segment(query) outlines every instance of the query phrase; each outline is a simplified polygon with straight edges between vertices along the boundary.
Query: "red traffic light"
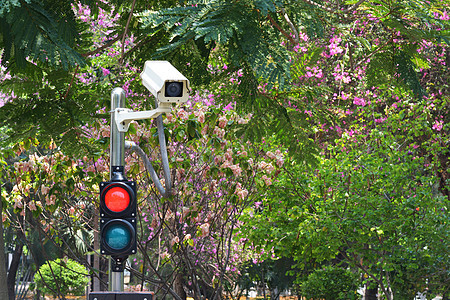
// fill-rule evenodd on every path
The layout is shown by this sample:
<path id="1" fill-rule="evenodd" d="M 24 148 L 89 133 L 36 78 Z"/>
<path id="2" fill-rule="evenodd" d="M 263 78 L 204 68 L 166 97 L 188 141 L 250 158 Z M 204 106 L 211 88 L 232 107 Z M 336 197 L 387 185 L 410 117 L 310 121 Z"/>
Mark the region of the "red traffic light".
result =
<path id="1" fill-rule="evenodd" d="M 104 197 L 105 199 L 105 204 L 108 209 L 113 212 L 117 212 L 118 213 L 124 211 L 129 206 L 130 202 L 130 197 L 129 192 L 122 187 L 116 186 L 114 186 L 106 192 Z"/>
<path id="2" fill-rule="evenodd" d="M 136 191 L 135 182 L 129 181 L 123 182 L 107 182 L 101 183 L 100 190 L 100 207 L 101 217 L 135 217 L 136 205 Z"/>

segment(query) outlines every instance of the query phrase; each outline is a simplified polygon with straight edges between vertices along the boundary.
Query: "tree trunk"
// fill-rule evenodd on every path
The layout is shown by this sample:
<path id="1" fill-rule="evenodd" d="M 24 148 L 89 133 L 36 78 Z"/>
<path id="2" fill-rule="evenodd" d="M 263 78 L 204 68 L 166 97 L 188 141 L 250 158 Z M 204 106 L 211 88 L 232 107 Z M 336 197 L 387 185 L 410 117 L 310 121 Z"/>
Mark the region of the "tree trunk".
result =
<path id="1" fill-rule="evenodd" d="M 187 297 L 183 287 L 183 280 L 182 275 L 183 274 L 179 273 L 174 276 L 176 276 L 173 283 L 173 288 L 175 292 L 181 299 L 186 300 Z"/>
<path id="2" fill-rule="evenodd" d="M 108 291 L 108 286 L 110 285 L 108 275 L 109 269 L 109 265 L 110 263 L 108 258 L 104 258 L 100 257 L 100 280 L 101 278 L 100 285 L 100 291 Z"/>
<path id="3" fill-rule="evenodd" d="M 21 241 L 17 240 L 16 242 L 16 246 L 13 253 L 12 259 L 7 277 L 7 283 L 9 295 L 9 300 L 14 300 L 15 298 L 15 287 L 17 272 L 20 263 L 20 259 L 22 255 L 23 251 L 23 245 Z"/>
<path id="4" fill-rule="evenodd" d="M 94 270 L 98 271 L 98 276 L 93 276 L 92 291 L 108 291 L 109 279 L 108 275 L 109 269 L 109 259 L 101 256 L 100 254 L 94 253 L 93 256 L 93 266 Z M 96 252 L 100 253 L 100 240 L 99 231 L 94 230 L 94 237 L 93 246 Z M 94 222 L 94 228 L 99 228 L 99 215 L 97 212 L 94 217 L 93 224 Z"/>
<path id="5" fill-rule="evenodd" d="M 276 288 L 270 290 L 270 299 L 273 300 L 277 300 L 279 299 L 280 291 L 279 292 L 278 287 L 274 287 Z"/>
<path id="6" fill-rule="evenodd" d="M 367 284 L 366 285 L 364 292 L 364 300 L 378 300 L 377 295 L 378 289 L 378 285 L 377 285 L 373 287 L 369 288 Z"/>
<path id="7" fill-rule="evenodd" d="M 93 277 L 93 282 L 92 291 L 102 291 L 101 286 L 100 278 L 101 274 L 100 269 L 100 255 L 95 253 L 93 255 L 93 268 L 99 272 L 98 277 L 96 276 Z M 94 230 L 94 249 L 98 251 L 100 251 L 99 238 L 99 232 L 96 230 Z M 98 228 L 98 221 L 99 219 L 98 214 L 95 214 L 94 219 L 95 228 Z"/>
<path id="8" fill-rule="evenodd" d="M 9 299 L 8 294 L 7 276 L 6 267 L 6 255 L 4 246 L 3 231 L 3 225 L 2 227 L 3 221 L 0 225 L 0 299 Z M 0 198 L 0 218 L 2 215 L 2 202 Z"/>

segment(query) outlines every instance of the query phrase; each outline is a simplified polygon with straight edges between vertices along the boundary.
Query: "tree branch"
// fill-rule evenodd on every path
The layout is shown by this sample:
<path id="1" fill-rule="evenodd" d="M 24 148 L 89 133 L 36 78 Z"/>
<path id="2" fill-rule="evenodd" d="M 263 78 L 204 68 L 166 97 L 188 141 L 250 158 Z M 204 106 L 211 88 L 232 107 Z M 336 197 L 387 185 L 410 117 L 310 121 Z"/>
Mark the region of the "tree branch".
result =
<path id="1" fill-rule="evenodd" d="M 77 74 L 79 67 L 79 65 L 76 65 L 76 68 L 70 83 L 68 88 L 64 96 L 64 100 L 66 100 L 68 96 L 70 90 L 73 84 L 73 82 Z"/>
<path id="2" fill-rule="evenodd" d="M 341 12 L 346 13 L 348 13 L 346 12 L 352 11 L 359 7 L 365 0 L 359 0 L 359 1 L 350 7 L 349 7 Z"/>
<path id="3" fill-rule="evenodd" d="M 302 0 L 305 2 L 310 5 L 315 6 L 328 12 L 335 13 L 336 11 L 337 10 L 326 7 L 311 0 Z"/>
<path id="4" fill-rule="evenodd" d="M 381 46 L 376 49 L 368 55 L 359 61 L 354 67 L 356 69 L 361 63 L 365 62 L 369 59 L 374 55 L 379 52 L 390 43 L 393 41 L 393 37 L 392 37 Z"/>
<path id="5" fill-rule="evenodd" d="M 269 15 L 267 15 L 267 17 L 270 21 L 272 25 L 278 29 L 289 41 L 295 45 L 297 44 L 295 40 L 287 33 L 282 29 L 278 23 Z"/>
<path id="6" fill-rule="evenodd" d="M 317 3 L 311 0 L 302 0 L 308 4 L 312 5 L 331 13 L 347 13 L 354 10 L 364 2 L 366 0 L 360 0 L 356 3 L 350 7 L 349 7 L 346 9 L 342 10 L 342 11 L 327 7 L 323 5 Z"/>
<path id="7" fill-rule="evenodd" d="M 294 38 L 295 44 L 298 44 L 299 42 L 299 35 L 298 31 L 293 23 L 290 19 L 284 8 L 281 8 L 281 12 L 283 15 L 286 21 L 293 32 L 294 34 Z"/>
<path id="8" fill-rule="evenodd" d="M 128 31 L 130 22 L 133 15 L 134 8 L 136 3 L 136 0 L 133 0 L 133 1 L 130 12 L 125 29 L 122 37 L 121 52 L 121 57 L 119 61 L 121 65 L 122 64 L 124 59 L 125 53 L 124 49 L 125 47 L 125 41 L 126 35 Z"/>
<path id="9" fill-rule="evenodd" d="M 98 53 L 111 46 L 125 35 L 125 33 L 121 33 L 123 34 L 119 35 L 104 45 L 94 50 L 84 53 L 81 54 L 82 57 L 87 57 Z"/>

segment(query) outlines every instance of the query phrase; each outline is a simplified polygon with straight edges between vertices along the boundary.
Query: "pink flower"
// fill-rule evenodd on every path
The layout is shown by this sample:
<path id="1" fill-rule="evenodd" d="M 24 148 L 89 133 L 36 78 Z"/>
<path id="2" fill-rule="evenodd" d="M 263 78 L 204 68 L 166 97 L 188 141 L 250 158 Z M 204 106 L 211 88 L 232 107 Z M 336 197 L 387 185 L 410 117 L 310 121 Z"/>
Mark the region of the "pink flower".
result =
<path id="1" fill-rule="evenodd" d="M 225 134 L 225 130 L 217 127 L 215 127 L 213 131 L 213 134 L 218 136 L 219 138 L 223 138 Z"/>
<path id="2" fill-rule="evenodd" d="M 199 111 L 197 114 L 198 122 L 203 123 L 205 122 L 205 115 L 203 111 Z"/>
<path id="3" fill-rule="evenodd" d="M 343 76 L 343 78 L 342 78 L 344 83 L 350 83 L 351 81 L 351 80 L 350 76 Z"/>
<path id="4" fill-rule="evenodd" d="M 55 195 L 51 195 L 49 198 L 46 198 L 46 205 L 54 205 L 55 203 L 56 197 Z"/>
<path id="5" fill-rule="evenodd" d="M 434 125 L 433 124 L 432 129 L 436 130 L 437 131 L 441 131 L 443 127 L 443 121 L 436 121 Z"/>
<path id="6" fill-rule="evenodd" d="M 364 106 L 366 105 L 366 101 L 363 98 L 355 97 L 353 103 L 356 105 Z"/>
<path id="7" fill-rule="evenodd" d="M 240 200 L 244 200 L 247 196 L 248 195 L 248 191 L 246 189 L 242 189 L 242 188 L 238 186 L 237 188 L 236 186 L 236 190 L 235 193 L 239 198 Z"/>
<path id="8" fill-rule="evenodd" d="M 238 155 L 243 157 L 247 157 L 248 155 L 247 151 L 243 150 L 245 151 L 238 152 Z"/>
<path id="9" fill-rule="evenodd" d="M 335 55 L 339 54 L 343 52 L 343 49 L 337 45 L 333 44 L 332 44 L 329 46 L 330 50 L 330 55 Z"/>
<path id="10" fill-rule="evenodd" d="M 258 167 L 262 170 L 263 170 L 269 173 L 273 172 L 275 169 L 272 164 L 264 162 L 265 161 L 262 161 L 258 163 Z"/>
<path id="11" fill-rule="evenodd" d="M 276 163 L 278 167 L 282 167 L 284 163 L 284 160 L 281 156 L 280 158 L 277 158 Z"/>
<path id="12" fill-rule="evenodd" d="M 178 117 L 182 120 L 186 120 L 188 119 L 188 115 L 186 111 L 184 109 L 180 109 L 178 112 Z"/>
<path id="13" fill-rule="evenodd" d="M 219 119 L 219 123 L 218 126 L 223 129 L 223 127 L 224 129 L 228 121 L 226 117 L 225 116 L 221 116 Z"/>
<path id="14" fill-rule="evenodd" d="M 299 35 L 299 39 L 300 39 L 306 42 L 307 40 L 308 42 L 308 37 L 306 33 L 300 32 Z"/>
<path id="15" fill-rule="evenodd" d="M 233 103 L 231 102 L 226 106 L 225 106 L 223 110 L 226 111 L 232 110 L 233 108 Z"/>
<path id="16" fill-rule="evenodd" d="M 166 258 L 170 257 L 170 254 L 166 251 L 162 253 L 161 256 L 162 259 L 166 259 Z"/>
<path id="17" fill-rule="evenodd" d="M 37 207 L 36 209 L 36 206 L 34 202 L 30 202 L 28 205 L 30 210 L 32 211 L 36 211 Z"/>
<path id="18" fill-rule="evenodd" d="M 183 240 L 184 241 L 192 239 L 191 238 L 191 234 L 187 234 L 187 236 L 186 234 Z"/>
<path id="19" fill-rule="evenodd" d="M 270 151 L 267 151 L 266 154 L 269 158 L 274 159 L 276 158 L 276 155 Z"/>
<path id="20" fill-rule="evenodd" d="M 49 187 L 45 185 L 41 185 L 41 192 L 43 195 L 47 195 L 50 189 Z"/>
<path id="21" fill-rule="evenodd" d="M 229 162 L 231 163 L 233 160 L 232 153 L 233 155 L 232 149 L 227 149 L 227 150 L 224 155 L 225 159 Z"/>
<path id="22" fill-rule="evenodd" d="M 209 233 L 209 227 L 210 227 L 209 223 L 205 223 L 200 226 L 200 231 L 201 237 L 204 237 L 208 235 Z"/>
<path id="23" fill-rule="evenodd" d="M 382 123 L 388 119 L 386 117 L 382 117 L 384 118 L 375 119 L 375 123 Z"/>
<path id="24" fill-rule="evenodd" d="M 262 178 L 264 181 L 266 185 L 266 186 L 270 186 L 272 183 L 271 179 L 265 175 L 263 175 Z"/>
<path id="25" fill-rule="evenodd" d="M 238 166 L 240 165 L 230 165 L 229 167 L 232 171 L 235 177 L 236 176 L 240 176 L 242 172 L 242 169 Z"/>
<path id="26" fill-rule="evenodd" d="M 175 236 L 170 242 L 171 246 L 175 246 L 174 245 L 179 243 L 180 240 L 178 236 Z"/>
<path id="27" fill-rule="evenodd" d="M 101 70 L 102 68 L 103 76 L 106 76 L 110 74 L 110 71 L 107 69 L 102 67 Z"/>

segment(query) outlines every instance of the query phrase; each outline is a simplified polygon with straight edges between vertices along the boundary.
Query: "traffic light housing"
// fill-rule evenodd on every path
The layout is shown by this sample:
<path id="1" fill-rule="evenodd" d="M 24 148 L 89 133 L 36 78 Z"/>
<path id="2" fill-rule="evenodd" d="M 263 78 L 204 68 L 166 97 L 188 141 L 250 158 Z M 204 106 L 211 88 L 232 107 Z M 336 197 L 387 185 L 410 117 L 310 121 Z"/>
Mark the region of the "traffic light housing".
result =
<path id="1" fill-rule="evenodd" d="M 115 257 L 122 257 L 136 253 L 136 213 L 137 209 L 136 188 L 136 183 L 133 181 L 116 181 L 103 182 L 100 185 L 100 248 L 101 254 L 108 255 Z"/>

